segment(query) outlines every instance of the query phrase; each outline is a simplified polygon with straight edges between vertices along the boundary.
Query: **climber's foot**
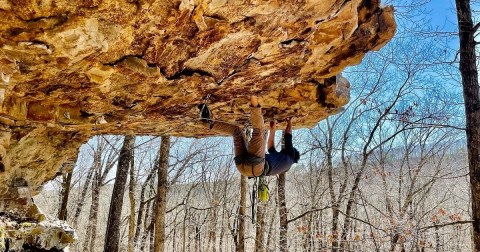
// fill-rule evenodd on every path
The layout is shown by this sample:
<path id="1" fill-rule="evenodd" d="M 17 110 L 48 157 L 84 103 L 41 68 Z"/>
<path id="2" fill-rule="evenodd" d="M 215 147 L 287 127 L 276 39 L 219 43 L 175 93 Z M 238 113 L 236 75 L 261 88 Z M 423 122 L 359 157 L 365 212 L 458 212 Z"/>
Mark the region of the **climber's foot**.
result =
<path id="1" fill-rule="evenodd" d="M 207 105 L 208 104 L 201 103 L 203 104 L 198 104 L 198 106 L 197 106 L 200 111 L 200 116 L 202 121 L 204 122 L 208 122 L 209 119 L 211 119 L 211 113 Z"/>
<path id="2" fill-rule="evenodd" d="M 276 121 L 273 119 L 274 120 L 270 121 L 270 129 L 275 130 L 276 128 Z"/>
<path id="3" fill-rule="evenodd" d="M 197 106 L 200 111 L 200 113 L 201 121 L 205 123 L 209 123 L 209 128 L 212 129 L 214 124 L 214 122 L 212 119 L 212 114 L 207 105 L 208 104 L 202 103 Z"/>

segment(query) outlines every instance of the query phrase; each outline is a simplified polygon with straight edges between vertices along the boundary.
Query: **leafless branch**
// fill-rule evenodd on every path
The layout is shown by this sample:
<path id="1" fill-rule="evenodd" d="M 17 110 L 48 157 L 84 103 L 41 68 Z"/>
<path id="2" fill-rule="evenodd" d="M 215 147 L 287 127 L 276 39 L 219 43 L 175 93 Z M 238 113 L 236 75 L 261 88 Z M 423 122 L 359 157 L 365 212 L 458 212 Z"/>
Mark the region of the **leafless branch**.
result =
<path id="1" fill-rule="evenodd" d="M 427 230 L 433 228 L 440 228 L 448 226 L 457 225 L 469 224 L 473 223 L 473 220 L 467 220 L 463 221 L 459 221 L 447 223 L 432 225 L 419 228 L 419 230 Z"/>

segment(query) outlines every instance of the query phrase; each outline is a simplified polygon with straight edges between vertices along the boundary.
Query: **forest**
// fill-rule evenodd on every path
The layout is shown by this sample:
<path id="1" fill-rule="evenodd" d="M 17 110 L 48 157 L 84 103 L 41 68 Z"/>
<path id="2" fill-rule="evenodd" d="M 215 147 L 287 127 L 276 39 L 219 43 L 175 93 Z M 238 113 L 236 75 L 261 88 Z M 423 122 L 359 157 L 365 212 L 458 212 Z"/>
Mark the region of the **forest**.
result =
<path id="1" fill-rule="evenodd" d="M 462 71 L 462 38 L 457 19 L 464 15 L 454 1 L 387 1 L 383 4 L 394 4 L 397 29 L 394 39 L 379 51 L 368 53 L 359 65 L 347 69 L 342 73 L 351 83 L 351 100 L 340 112 L 327 118 L 311 129 L 293 130 L 293 143 L 301 152 L 300 162 L 284 174 L 266 177 L 270 195 L 268 202 L 257 201 L 251 194 L 256 180 L 241 176 L 235 168 L 232 141 L 230 137 L 186 138 L 168 136 L 98 135 L 82 146 L 76 162 L 64 165 L 63 170 L 70 171 L 46 185 L 35 201 L 48 216 L 66 221 L 76 229 L 78 240 L 70 247 L 71 251 L 354 251 L 473 251 L 478 238 L 474 226 L 477 213 L 472 212 L 472 204 L 480 199 L 472 196 L 471 177 L 479 175 L 472 172 L 472 162 L 468 149 L 473 142 L 467 134 L 473 125 L 468 120 L 469 106 L 464 99 L 465 76 Z M 476 20 L 478 3 L 456 0 L 471 5 L 471 19 Z M 478 82 L 474 44 L 474 64 L 478 99 Z M 280 149 L 282 130 L 277 130 L 276 139 Z M 477 34 L 478 23 L 470 33 Z"/>

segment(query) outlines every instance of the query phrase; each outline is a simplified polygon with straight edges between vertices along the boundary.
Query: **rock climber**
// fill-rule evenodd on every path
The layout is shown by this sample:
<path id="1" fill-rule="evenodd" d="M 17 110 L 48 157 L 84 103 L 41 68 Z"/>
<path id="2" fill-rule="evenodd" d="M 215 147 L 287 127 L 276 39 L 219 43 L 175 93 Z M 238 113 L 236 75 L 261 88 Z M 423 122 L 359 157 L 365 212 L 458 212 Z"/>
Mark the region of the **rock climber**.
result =
<path id="1" fill-rule="evenodd" d="M 205 103 L 197 106 L 201 112 L 202 121 L 209 124 L 211 130 L 224 134 L 233 135 L 235 162 L 237 168 L 242 175 L 249 177 L 269 176 L 279 174 L 288 171 L 294 163 L 297 163 L 300 157 L 299 151 L 293 147 L 292 138 L 292 122 L 291 118 L 287 118 L 287 125 L 284 136 L 285 147 L 280 152 L 276 151 L 274 142 L 276 126 L 276 121 L 270 122 L 270 126 L 268 142 L 268 154 L 265 154 L 266 134 L 262 112 L 257 96 L 250 96 L 251 110 L 250 119 L 253 129 L 251 140 L 247 144 L 245 133 L 239 126 L 219 121 L 214 120 L 210 111 Z"/>

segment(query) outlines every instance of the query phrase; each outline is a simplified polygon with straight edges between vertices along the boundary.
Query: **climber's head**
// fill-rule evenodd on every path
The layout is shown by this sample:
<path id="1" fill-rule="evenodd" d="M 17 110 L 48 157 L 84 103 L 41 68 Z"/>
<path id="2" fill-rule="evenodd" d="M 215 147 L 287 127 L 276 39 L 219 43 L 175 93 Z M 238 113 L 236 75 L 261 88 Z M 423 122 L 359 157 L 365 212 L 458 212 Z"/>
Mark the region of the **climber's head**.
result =
<path id="1" fill-rule="evenodd" d="M 296 148 L 292 148 L 294 149 L 294 155 L 295 153 L 293 160 L 294 158 L 294 163 L 297 163 L 300 158 L 300 154 L 298 150 Z"/>

